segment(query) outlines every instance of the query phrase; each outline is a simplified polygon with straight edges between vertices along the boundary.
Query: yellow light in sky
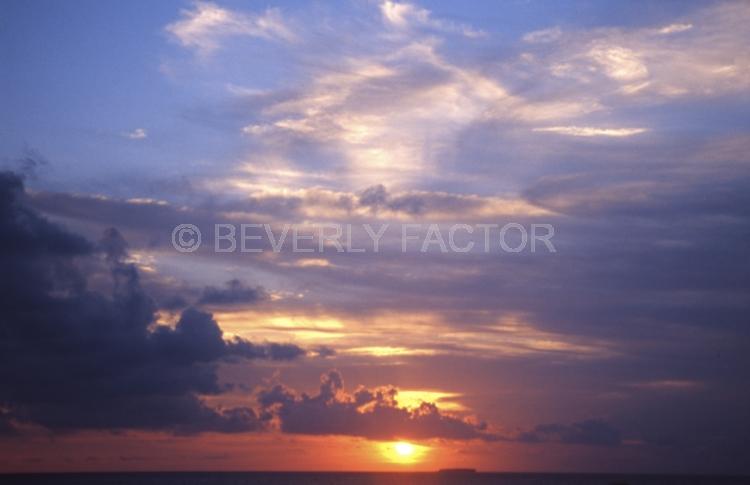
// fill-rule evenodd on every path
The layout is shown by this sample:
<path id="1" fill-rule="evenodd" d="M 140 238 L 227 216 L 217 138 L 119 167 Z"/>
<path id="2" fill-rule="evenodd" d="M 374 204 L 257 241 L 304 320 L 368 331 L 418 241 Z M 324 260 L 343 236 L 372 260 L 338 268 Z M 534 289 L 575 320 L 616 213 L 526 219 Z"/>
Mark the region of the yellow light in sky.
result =
<path id="1" fill-rule="evenodd" d="M 402 456 L 408 456 L 414 454 L 414 447 L 411 443 L 405 442 L 397 442 L 394 446 L 395 452 Z"/>
<path id="2" fill-rule="evenodd" d="M 401 464 L 413 464 L 422 461 L 429 448 L 425 446 L 413 444 L 405 441 L 381 443 L 378 446 L 385 459 L 392 463 Z"/>

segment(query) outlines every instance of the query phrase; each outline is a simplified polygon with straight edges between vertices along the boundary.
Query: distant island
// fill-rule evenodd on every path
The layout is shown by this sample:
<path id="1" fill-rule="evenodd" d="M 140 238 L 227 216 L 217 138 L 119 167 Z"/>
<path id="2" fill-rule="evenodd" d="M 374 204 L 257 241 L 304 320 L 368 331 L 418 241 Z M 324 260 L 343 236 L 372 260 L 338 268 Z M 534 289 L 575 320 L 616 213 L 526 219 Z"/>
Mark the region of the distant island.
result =
<path id="1" fill-rule="evenodd" d="M 476 473 L 476 469 L 470 468 L 447 468 L 443 469 L 439 469 L 438 473 L 445 474 L 469 474 Z"/>

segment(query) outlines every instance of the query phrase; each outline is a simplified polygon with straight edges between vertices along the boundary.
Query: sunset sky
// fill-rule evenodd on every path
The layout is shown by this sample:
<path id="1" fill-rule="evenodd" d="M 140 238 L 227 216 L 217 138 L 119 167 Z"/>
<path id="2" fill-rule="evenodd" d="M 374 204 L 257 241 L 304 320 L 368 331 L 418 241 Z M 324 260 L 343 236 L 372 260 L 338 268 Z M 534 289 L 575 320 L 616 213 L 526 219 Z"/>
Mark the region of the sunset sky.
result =
<path id="1" fill-rule="evenodd" d="M 0 295 L 0 471 L 105 470 L 426 470 L 467 466 L 483 470 L 750 473 L 750 257 L 750 2 L 674 1 L 388 1 L 5 1 L 0 6 Z M 339 224 L 363 252 L 339 251 L 332 244 L 301 254 L 287 238 L 279 250 L 215 252 L 216 224 L 266 224 L 276 238 L 290 225 L 307 235 L 323 224 Z M 552 227 L 554 250 L 506 252 L 498 244 L 498 226 Z M 432 223 L 447 237 L 451 224 L 475 229 L 475 246 L 467 251 L 420 250 Z M 203 233 L 200 249 L 184 253 L 173 246 L 173 229 L 191 223 Z M 363 229 L 389 226 L 376 253 Z M 406 249 L 400 230 L 417 223 Z M 264 225 L 251 230 L 263 246 Z M 489 251 L 479 229 L 488 224 Z"/>

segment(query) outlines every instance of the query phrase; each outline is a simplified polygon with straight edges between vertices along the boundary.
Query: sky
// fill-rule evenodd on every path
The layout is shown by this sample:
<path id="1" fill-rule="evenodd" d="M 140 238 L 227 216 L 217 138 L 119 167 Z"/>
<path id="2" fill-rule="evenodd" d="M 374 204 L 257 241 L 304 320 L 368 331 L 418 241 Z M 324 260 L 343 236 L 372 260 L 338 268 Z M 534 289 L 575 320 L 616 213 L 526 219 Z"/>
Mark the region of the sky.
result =
<path id="1" fill-rule="evenodd" d="M 502 471 L 616 471 L 672 473 L 750 473 L 747 437 L 750 432 L 750 263 L 746 253 L 750 230 L 750 8 L 747 2 L 537 1 L 406 2 L 358 0 L 334 2 L 5 1 L 0 9 L 0 256 L 4 277 L 0 281 L 0 471 L 191 470 L 431 470 L 453 466 Z"/>

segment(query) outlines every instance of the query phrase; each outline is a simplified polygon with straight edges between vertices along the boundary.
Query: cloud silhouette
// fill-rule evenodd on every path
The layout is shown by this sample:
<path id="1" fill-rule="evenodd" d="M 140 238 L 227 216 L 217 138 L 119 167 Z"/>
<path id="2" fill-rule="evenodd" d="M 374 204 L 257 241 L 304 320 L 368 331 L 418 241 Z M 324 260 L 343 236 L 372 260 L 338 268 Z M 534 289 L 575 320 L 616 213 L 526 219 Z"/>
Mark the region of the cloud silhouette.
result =
<path id="1" fill-rule="evenodd" d="M 156 305 L 142 287 L 136 267 L 126 261 L 127 244 L 117 230 L 109 229 L 97 245 L 48 221 L 26 206 L 22 180 L 12 173 L 1 173 L 0 178 L 0 261 L 5 271 L 0 286 L 3 297 L 3 314 L 0 323 L 0 402 L 3 408 L 0 430 L 7 432 L 13 423 L 33 423 L 55 430 L 98 429 L 155 429 L 186 433 L 206 431 L 237 432 L 262 429 L 263 425 L 251 408 L 214 409 L 203 403 L 197 395 L 220 395 L 225 389 L 218 383 L 217 366 L 229 358 L 292 360 L 306 353 L 298 346 L 272 343 L 259 345 L 239 338 L 227 341 L 211 314 L 190 307 L 184 310 L 174 328 L 158 324 L 155 314 Z M 111 295 L 88 288 L 88 275 L 80 267 L 94 267 L 98 264 L 110 272 L 112 287 Z"/>
<path id="2" fill-rule="evenodd" d="M 266 291 L 261 287 L 252 288 L 246 287 L 240 280 L 234 279 L 227 282 L 225 288 L 219 288 L 212 286 L 208 286 L 204 289 L 203 294 L 198 303 L 211 305 L 216 304 L 253 303 L 259 300 L 266 298 Z"/>
<path id="3" fill-rule="evenodd" d="M 356 436 L 374 440 L 410 439 L 415 440 L 435 439 L 501 441 L 514 441 L 530 443 L 555 442 L 565 444 L 578 444 L 608 446 L 620 445 L 621 439 L 620 432 L 605 421 L 593 419 L 571 424 L 543 424 L 529 430 L 513 433 L 494 431 L 487 423 L 443 412 L 435 403 L 422 402 L 416 407 L 400 406 L 398 399 L 399 390 L 391 385 L 370 389 L 361 386 L 352 392 L 345 391 L 343 376 L 337 370 L 331 370 L 321 376 L 319 391 L 314 395 L 299 393 L 281 384 L 277 384 L 258 390 L 257 397 L 260 408 L 258 413 L 262 420 L 271 422 L 277 420 L 280 430 L 285 433 L 315 435 L 335 435 Z"/>
<path id="4" fill-rule="evenodd" d="M 533 443 L 548 442 L 556 442 L 568 444 L 583 444 L 612 446 L 621 444 L 621 433 L 609 424 L 601 420 L 586 420 L 581 422 L 575 423 L 569 425 L 559 424 L 549 424 L 539 425 L 530 431 L 523 432 L 516 438 L 520 441 Z"/>
<path id="5" fill-rule="evenodd" d="M 361 387 L 350 393 L 345 392 L 343 377 L 338 371 L 332 370 L 322 375 L 318 394 L 312 396 L 297 392 L 281 384 L 261 389 L 258 395 L 262 418 L 269 420 L 275 416 L 279 419 L 281 431 L 287 433 L 318 435 L 348 435 L 380 440 L 400 439 L 421 439 L 440 438 L 458 440 L 480 439 L 495 440 L 496 436 L 486 432 L 487 425 L 444 413 L 433 403 L 424 402 L 415 408 L 401 407 L 398 403 L 398 390 L 392 386 L 370 389 Z"/>

